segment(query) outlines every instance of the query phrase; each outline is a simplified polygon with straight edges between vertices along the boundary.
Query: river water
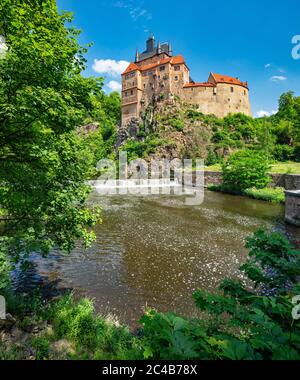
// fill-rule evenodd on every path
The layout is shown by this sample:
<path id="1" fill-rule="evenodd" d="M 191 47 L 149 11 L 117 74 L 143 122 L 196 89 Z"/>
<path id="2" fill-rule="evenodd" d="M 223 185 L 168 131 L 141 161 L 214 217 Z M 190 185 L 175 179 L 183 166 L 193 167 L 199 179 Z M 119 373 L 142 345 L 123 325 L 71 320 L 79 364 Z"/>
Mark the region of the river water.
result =
<path id="1" fill-rule="evenodd" d="M 300 241 L 300 230 L 283 223 L 285 207 L 242 197 L 210 192 L 206 191 L 203 205 L 195 206 L 184 206 L 179 198 L 163 195 L 142 198 L 133 196 L 115 197 L 103 197 L 93 194 L 90 201 L 103 207 L 103 224 L 96 226 L 97 241 L 90 249 L 84 250 L 80 245 L 69 255 L 64 255 L 58 251 L 53 251 L 46 260 L 33 255 L 34 269 L 25 276 L 19 274 L 16 278 L 16 287 L 20 288 L 25 284 L 33 288 L 49 282 L 61 288 L 73 288 L 79 296 L 86 295 L 94 299 L 96 310 L 104 315 L 113 314 L 122 322 L 135 325 L 147 305 L 161 311 L 173 311 L 191 317 L 197 312 L 192 299 L 193 292 L 200 287 L 213 292 L 224 277 L 230 277 L 244 279 L 238 268 L 245 260 L 247 252 L 244 248 L 245 238 L 261 227 L 283 232 L 298 245 Z"/>

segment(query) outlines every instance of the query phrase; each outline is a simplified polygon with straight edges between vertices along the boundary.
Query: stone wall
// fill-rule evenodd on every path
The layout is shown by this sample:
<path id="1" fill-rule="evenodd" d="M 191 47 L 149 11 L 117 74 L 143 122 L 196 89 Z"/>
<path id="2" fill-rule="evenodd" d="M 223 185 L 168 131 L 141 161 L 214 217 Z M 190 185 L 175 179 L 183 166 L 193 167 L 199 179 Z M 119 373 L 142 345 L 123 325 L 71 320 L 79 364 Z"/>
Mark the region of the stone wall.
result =
<path id="1" fill-rule="evenodd" d="M 289 223 L 297 226 L 300 227 L 300 191 L 286 191 L 286 199 L 285 216 L 285 220 Z"/>
<path id="2" fill-rule="evenodd" d="M 300 188 L 300 174 L 298 175 L 286 174 L 271 174 L 273 181 L 271 184 L 271 186 L 283 187 L 287 190 L 299 190 Z M 208 186 L 210 184 L 216 185 L 220 185 L 222 182 L 222 177 L 220 172 L 209 171 L 205 171 L 205 186 Z"/>

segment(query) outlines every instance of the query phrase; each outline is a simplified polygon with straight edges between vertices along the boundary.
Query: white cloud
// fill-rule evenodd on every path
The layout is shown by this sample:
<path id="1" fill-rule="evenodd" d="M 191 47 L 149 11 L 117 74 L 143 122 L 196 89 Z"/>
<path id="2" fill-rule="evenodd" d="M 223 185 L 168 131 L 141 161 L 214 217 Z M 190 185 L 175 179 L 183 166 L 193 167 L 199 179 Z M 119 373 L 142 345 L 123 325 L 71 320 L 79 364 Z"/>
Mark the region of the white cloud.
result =
<path id="1" fill-rule="evenodd" d="M 274 115 L 279 111 L 275 110 L 269 111 L 261 110 L 257 112 L 257 116 L 260 117 L 262 117 Z"/>
<path id="2" fill-rule="evenodd" d="M 264 66 L 266 69 L 271 67 L 271 64 L 269 63 Z"/>
<path id="3" fill-rule="evenodd" d="M 119 82 L 113 80 L 111 81 L 107 84 L 107 86 L 108 88 L 113 91 L 121 92 L 122 86 Z"/>
<path id="4" fill-rule="evenodd" d="M 134 22 L 138 21 L 141 18 L 148 20 L 152 20 L 152 14 L 146 9 L 139 6 L 135 5 L 133 1 L 128 2 L 128 3 L 122 1 L 118 1 L 112 5 L 116 8 L 126 9 L 128 12 L 131 18 Z"/>
<path id="5" fill-rule="evenodd" d="M 100 74 L 106 74 L 113 77 L 116 77 L 124 72 L 129 65 L 129 62 L 122 60 L 118 61 L 110 59 L 106 59 L 106 60 L 101 59 L 99 60 L 95 59 L 94 61 L 93 68 L 94 71 Z"/>
<path id="6" fill-rule="evenodd" d="M 273 76 L 269 79 L 273 82 L 277 82 L 286 81 L 287 79 L 287 77 L 283 76 Z"/>

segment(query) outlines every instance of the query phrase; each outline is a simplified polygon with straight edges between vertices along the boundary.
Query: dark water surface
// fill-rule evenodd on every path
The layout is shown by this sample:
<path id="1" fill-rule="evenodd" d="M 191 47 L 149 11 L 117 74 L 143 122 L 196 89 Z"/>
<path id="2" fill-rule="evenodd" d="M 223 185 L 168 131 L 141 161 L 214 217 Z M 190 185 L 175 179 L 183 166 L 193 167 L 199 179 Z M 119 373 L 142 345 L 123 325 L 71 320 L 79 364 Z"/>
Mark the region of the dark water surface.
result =
<path id="1" fill-rule="evenodd" d="M 299 245 L 300 239 L 300 230 L 284 224 L 284 207 L 246 198 L 210 192 L 206 192 L 204 203 L 200 206 L 183 206 L 179 199 L 171 196 L 162 196 L 141 198 L 132 196 L 120 197 L 100 197 L 95 194 L 91 197 L 91 202 L 102 205 L 104 223 L 96 227 L 97 241 L 92 248 L 86 251 L 79 246 L 68 257 L 54 250 L 48 259 L 33 257 L 35 268 L 29 277 L 18 276 L 18 286 L 25 282 L 33 287 L 40 285 L 41 279 L 58 282 L 60 287 L 73 288 L 81 295 L 86 295 L 94 299 L 97 311 L 103 314 L 111 313 L 117 316 L 120 321 L 134 325 L 136 320 L 140 317 L 145 306 L 154 307 L 160 311 L 174 311 L 189 316 L 196 314 L 191 295 L 198 287 L 213 291 L 224 277 L 243 278 L 238 268 L 245 260 L 247 252 L 243 247 L 246 237 L 260 227 L 282 231 Z"/>

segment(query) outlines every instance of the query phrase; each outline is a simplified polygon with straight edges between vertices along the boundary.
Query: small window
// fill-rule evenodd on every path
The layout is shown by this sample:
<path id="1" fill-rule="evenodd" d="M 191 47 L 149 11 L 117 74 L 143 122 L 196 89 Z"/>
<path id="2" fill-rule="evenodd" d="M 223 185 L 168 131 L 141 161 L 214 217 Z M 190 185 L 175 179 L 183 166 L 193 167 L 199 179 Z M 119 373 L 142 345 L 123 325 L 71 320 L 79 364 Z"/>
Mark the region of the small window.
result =
<path id="1" fill-rule="evenodd" d="M 160 71 L 165 71 L 165 66 L 160 66 Z"/>
<path id="2" fill-rule="evenodd" d="M 231 93 L 235 92 L 234 91 L 234 87 L 231 87 Z"/>
<path id="3" fill-rule="evenodd" d="M 244 90 L 244 95 L 246 95 L 246 90 Z"/>
<path id="4" fill-rule="evenodd" d="M 134 94 L 133 90 L 131 90 L 130 93 L 132 96 Z"/>
<path id="5" fill-rule="evenodd" d="M 144 84 L 143 87 L 146 88 L 146 84 Z"/>
<path id="6" fill-rule="evenodd" d="M 126 91 L 124 95 L 125 95 L 126 98 L 128 96 L 128 92 Z"/>
<path id="7" fill-rule="evenodd" d="M 181 69 L 179 65 L 175 65 L 177 66 L 174 66 L 174 70 L 176 71 L 180 71 L 180 69 Z"/>
<path id="8" fill-rule="evenodd" d="M 179 77 L 177 76 L 175 76 L 175 81 L 178 81 L 179 79 Z"/>

